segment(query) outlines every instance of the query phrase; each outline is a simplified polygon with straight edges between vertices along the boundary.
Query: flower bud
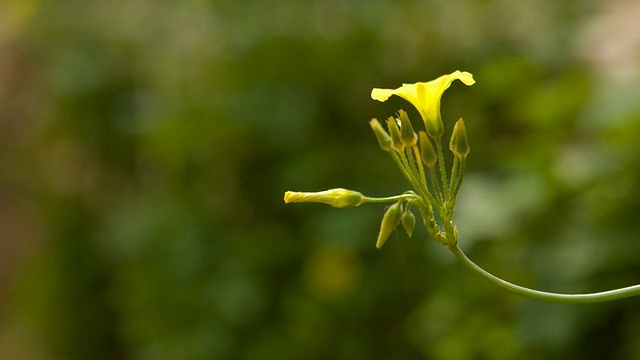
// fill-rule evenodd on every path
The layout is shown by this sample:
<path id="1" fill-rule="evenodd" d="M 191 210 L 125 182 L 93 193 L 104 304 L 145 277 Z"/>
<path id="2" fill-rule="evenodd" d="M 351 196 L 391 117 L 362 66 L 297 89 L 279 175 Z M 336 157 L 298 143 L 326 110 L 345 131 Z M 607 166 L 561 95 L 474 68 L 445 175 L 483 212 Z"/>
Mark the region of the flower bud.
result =
<path id="1" fill-rule="evenodd" d="M 421 131 L 419 135 L 420 139 L 420 143 L 421 155 L 422 160 L 425 165 L 430 168 L 434 166 L 437 161 L 437 157 L 433 146 L 426 133 Z"/>
<path id="2" fill-rule="evenodd" d="M 383 216 L 379 233 L 376 244 L 376 247 L 379 249 L 384 245 L 390 235 L 401 221 L 402 211 L 401 205 L 399 202 L 392 205 L 388 208 Z"/>
<path id="3" fill-rule="evenodd" d="M 413 213 L 407 208 L 405 212 L 402 215 L 401 221 L 405 230 L 407 233 L 408 237 L 412 237 L 412 233 L 414 229 L 415 225 L 415 217 Z"/>
<path id="4" fill-rule="evenodd" d="M 388 117 L 387 122 L 388 128 L 391 136 L 392 142 L 392 147 L 398 152 L 402 152 L 404 149 L 404 144 L 402 141 L 400 130 L 396 121 L 393 117 Z"/>
<path id="5" fill-rule="evenodd" d="M 284 196 L 285 203 L 304 203 L 308 202 L 315 203 L 324 203 L 337 208 L 353 206 L 358 206 L 364 201 L 364 197 L 360 192 L 339 188 L 317 192 L 297 192 L 287 191 Z"/>
<path id="6" fill-rule="evenodd" d="M 411 122 L 405 110 L 399 110 L 398 115 L 400 121 L 401 129 L 400 127 L 401 133 L 401 139 L 405 146 L 410 147 L 414 146 L 417 142 L 417 136 L 414 131 Z"/>
<path id="7" fill-rule="evenodd" d="M 383 150 L 388 151 L 392 150 L 392 142 L 391 138 L 388 133 L 384 130 L 378 120 L 374 117 L 369 123 L 378 141 L 379 145 Z"/>
<path id="8" fill-rule="evenodd" d="M 454 127 L 450 142 L 450 149 L 454 154 L 464 160 L 469 153 L 470 149 L 467 137 L 466 130 L 463 119 L 461 117 L 456 123 Z"/>

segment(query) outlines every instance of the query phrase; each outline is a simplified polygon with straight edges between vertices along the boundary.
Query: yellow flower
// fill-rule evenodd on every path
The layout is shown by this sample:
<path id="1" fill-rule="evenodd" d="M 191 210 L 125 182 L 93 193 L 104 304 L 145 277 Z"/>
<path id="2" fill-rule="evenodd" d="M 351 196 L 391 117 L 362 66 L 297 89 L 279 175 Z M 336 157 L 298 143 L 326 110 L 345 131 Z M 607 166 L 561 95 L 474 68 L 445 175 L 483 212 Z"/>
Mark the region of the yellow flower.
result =
<path id="1" fill-rule="evenodd" d="M 429 82 L 420 82 L 413 84 L 404 84 L 400 87 L 396 89 L 384 89 L 374 88 L 371 93 L 372 99 L 383 102 L 393 95 L 400 96 L 414 105 L 420 113 L 423 119 L 428 134 L 434 138 L 438 138 L 443 134 L 444 130 L 440 112 L 440 101 L 443 93 L 456 78 L 468 86 L 473 85 L 475 81 L 472 74 L 467 72 L 456 71 L 450 74 L 442 76 Z"/>

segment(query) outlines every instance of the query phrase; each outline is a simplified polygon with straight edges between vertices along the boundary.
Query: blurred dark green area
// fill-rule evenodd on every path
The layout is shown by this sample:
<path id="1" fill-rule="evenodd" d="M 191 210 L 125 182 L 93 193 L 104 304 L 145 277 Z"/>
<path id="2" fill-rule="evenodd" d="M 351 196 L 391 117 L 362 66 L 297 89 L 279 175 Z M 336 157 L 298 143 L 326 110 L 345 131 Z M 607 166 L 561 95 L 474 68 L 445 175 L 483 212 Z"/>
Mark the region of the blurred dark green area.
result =
<path id="1" fill-rule="evenodd" d="M 337 210 L 323 205 L 283 205 L 284 191 L 346 187 L 375 197 L 400 193 L 409 188 L 389 158 L 378 147 L 367 121 L 407 108 L 417 128 L 417 112 L 399 98 L 383 104 L 370 100 L 370 89 L 432 79 L 458 69 L 473 72 L 478 83 L 469 88 L 455 82 L 443 98 L 442 111 L 448 131 L 459 116 L 465 118 L 472 148 L 457 214 L 461 245 L 477 263 L 508 280 L 540 289 L 571 292 L 600 290 L 640 283 L 640 110 L 638 40 L 640 8 L 633 2 L 465 0 L 439 1 L 248 1 L 73 1 L 9 0 L 0 4 L 0 359 L 640 359 L 640 300 L 631 299 L 590 306 L 546 304 L 515 297 L 466 271 L 419 228 L 411 240 L 399 231 L 380 252 L 373 247 L 384 205 Z"/>

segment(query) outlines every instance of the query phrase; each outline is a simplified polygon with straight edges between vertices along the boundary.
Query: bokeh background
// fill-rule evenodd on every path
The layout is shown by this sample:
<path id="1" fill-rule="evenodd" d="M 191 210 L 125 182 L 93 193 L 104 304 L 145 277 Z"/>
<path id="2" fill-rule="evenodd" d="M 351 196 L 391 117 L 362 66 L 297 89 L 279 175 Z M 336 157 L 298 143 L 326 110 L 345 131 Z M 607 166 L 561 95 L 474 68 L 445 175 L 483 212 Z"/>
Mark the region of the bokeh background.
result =
<path id="1" fill-rule="evenodd" d="M 384 118 L 405 107 L 416 120 L 418 114 L 400 99 L 378 104 L 368 97 L 372 87 L 397 87 L 403 82 L 426 81 L 458 69 L 473 72 L 478 83 L 470 88 L 455 82 L 443 99 L 442 111 L 448 131 L 459 116 L 465 118 L 472 148 L 457 214 L 461 245 L 481 266 L 512 281 L 544 290 L 573 292 L 602 290 L 640 283 L 640 8 L 638 1 L 475 0 L 419 1 L 292 0 L 182 1 L 143 0 L 85 1 L 6 0 L 0 3 L 0 359 L 640 359 L 640 299 L 630 299 L 595 305 L 546 304 L 517 297 L 471 274 L 419 228 L 411 239 L 399 230 L 379 252 L 374 246 L 384 204 L 337 210 L 323 205 L 283 205 L 285 190 L 319 190 L 343 186 L 375 196 L 398 194 L 409 188 L 389 158 L 379 148 L 367 124 L 371 117 Z"/>

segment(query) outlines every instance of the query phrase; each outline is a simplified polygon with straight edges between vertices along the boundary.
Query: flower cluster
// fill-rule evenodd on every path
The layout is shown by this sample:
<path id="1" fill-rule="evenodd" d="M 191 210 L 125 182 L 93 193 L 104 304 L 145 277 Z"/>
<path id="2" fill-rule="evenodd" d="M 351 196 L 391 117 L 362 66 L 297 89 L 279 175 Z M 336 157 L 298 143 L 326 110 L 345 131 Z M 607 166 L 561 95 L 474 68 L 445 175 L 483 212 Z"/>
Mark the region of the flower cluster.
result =
<path id="1" fill-rule="evenodd" d="M 454 80 L 459 80 L 467 85 L 473 85 L 475 81 L 471 73 L 456 71 L 431 81 L 412 84 L 405 84 L 395 89 L 386 89 L 374 88 L 371 93 L 372 99 L 383 102 L 396 95 L 410 102 L 421 115 L 426 131 L 415 132 L 407 112 L 400 109 L 395 117 L 389 117 L 386 121 L 386 130 L 377 119 L 371 119 L 370 125 L 382 149 L 389 153 L 405 177 L 413 185 L 413 190 L 400 195 L 382 198 L 367 197 L 356 191 L 341 189 L 333 189 L 314 193 L 302 192 L 286 192 L 285 203 L 302 202 L 314 202 L 325 203 L 335 207 L 356 206 L 368 202 L 394 202 L 384 213 L 376 245 L 379 249 L 398 225 L 402 224 L 408 235 L 412 235 L 415 224 L 415 217 L 411 210 L 414 206 L 420 213 L 429 235 L 437 241 L 448 247 L 454 246 L 457 242 L 457 229 L 452 222 L 456 199 L 462 180 L 469 148 L 464 122 L 461 118 L 455 125 L 448 146 L 455 156 L 449 173 L 445 169 L 442 141 L 444 129 L 440 108 L 441 96 Z"/>
<path id="2" fill-rule="evenodd" d="M 378 119 L 371 119 L 370 125 L 382 149 L 390 155 L 415 190 L 391 197 L 367 197 L 358 192 L 341 188 L 312 193 L 285 192 L 285 203 L 302 202 L 321 202 L 335 207 L 358 206 L 364 203 L 380 203 L 391 202 L 383 216 L 376 244 L 380 249 L 397 227 L 401 224 L 411 238 L 415 224 L 415 217 L 411 210 L 413 206 L 419 211 L 429 235 L 450 250 L 463 265 L 484 278 L 514 293 L 538 300 L 571 303 L 591 303 L 608 301 L 640 295 L 640 284 L 617 289 L 593 293 L 571 294 L 540 291 L 513 284 L 486 271 L 469 259 L 458 245 L 458 231 L 452 220 L 458 192 L 464 176 L 466 160 L 470 150 L 464 122 L 461 118 L 455 124 L 449 142 L 449 148 L 454 155 L 450 171 L 446 171 L 442 141 L 444 126 L 440 112 L 440 101 L 443 93 L 455 79 L 469 86 L 475 83 L 471 73 L 456 71 L 431 81 L 404 85 L 395 89 L 384 89 L 374 88 L 371 93 L 372 99 L 384 102 L 394 94 L 412 103 L 421 115 L 426 131 L 415 132 L 408 115 L 405 111 L 399 110 L 396 116 L 386 119 L 386 130 Z"/>

